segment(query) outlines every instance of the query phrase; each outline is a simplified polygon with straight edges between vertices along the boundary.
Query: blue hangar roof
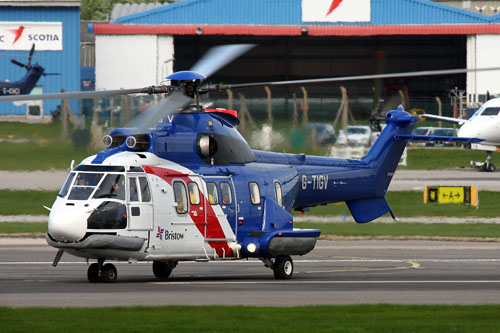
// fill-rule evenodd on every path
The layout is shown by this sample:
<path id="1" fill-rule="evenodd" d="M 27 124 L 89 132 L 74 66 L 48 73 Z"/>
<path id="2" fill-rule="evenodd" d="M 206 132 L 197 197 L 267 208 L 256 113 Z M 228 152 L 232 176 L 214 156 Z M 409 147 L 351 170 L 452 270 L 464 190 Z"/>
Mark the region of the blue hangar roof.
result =
<path id="1" fill-rule="evenodd" d="M 158 25 L 163 24 L 200 24 L 223 25 L 303 25 L 303 10 L 308 10 L 303 6 L 317 6 L 318 0 L 185 0 L 143 12 L 122 17 L 117 19 L 113 23 Z M 369 8 L 369 21 L 346 22 L 341 20 L 337 22 L 314 22 L 315 25 L 394 25 L 414 24 L 418 25 L 441 24 L 477 24 L 500 23 L 500 14 L 489 16 L 426 0 L 332 0 L 330 8 L 336 4 L 338 10 L 354 2 L 358 5 L 366 3 Z M 326 5 L 328 6 L 330 1 L 326 1 Z"/>

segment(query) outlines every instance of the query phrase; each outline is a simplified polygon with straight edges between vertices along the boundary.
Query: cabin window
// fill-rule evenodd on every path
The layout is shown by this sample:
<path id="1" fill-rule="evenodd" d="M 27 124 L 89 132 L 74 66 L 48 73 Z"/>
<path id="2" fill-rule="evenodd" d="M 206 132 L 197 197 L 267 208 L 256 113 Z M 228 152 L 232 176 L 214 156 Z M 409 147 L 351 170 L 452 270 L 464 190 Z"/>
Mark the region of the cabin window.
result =
<path id="1" fill-rule="evenodd" d="M 193 182 L 189 182 L 188 185 L 188 189 L 190 201 L 191 204 L 195 205 L 199 205 L 200 203 L 200 198 L 199 189 L 197 183 Z"/>
<path id="2" fill-rule="evenodd" d="M 65 197 L 68 193 L 72 183 L 75 176 L 75 172 L 71 172 L 68 177 L 60 191 L 58 195 L 61 197 Z"/>
<path id="3" fill-rule="evenodd" d="M 99 183 L 103 175 L 102 173 L 85 173 L 80 172 L 77 175 L 71 191 L 68 199 L 73 200 L 87 200 L 95 189 Z"/>
<path id="4" fill-rule="evenodd" d="M 209 202 L 212 205 L 217 205 L 219 201 L 218 199 L 218 195 L 217 188 L 216 184 L 212 182 L 207 182 L 207 191 Z"/>
<path id="5" fill-rule="evenodd" d="M 141 191 L 142 202 L 150 202 L 151 200 L 151 196 L 149 187 L 148 182 L 146 177 L 139 177 L 140 193 Z"/>
<path id="6" fill-rule="evenodd" d="M 117 174 L 108 174 L 101 183 L 95 193 L 93 197 L 95 199 L 105 198 L 109 198 L 121 200 L 125 200 L 125 179 L 123 175 Z"/>
<path id="7" fill-rule="evenodd" d="M 133 177 L 129 178 L 129 198 L 130 202 L 138 202 L 139 200 L 139 192 L 137 186 L 137 181 L 136 177 Z"/>
<path id="8" fill-rule="evenodd" d="M 274 182 L 274 186 L 275 192 L 276 200 L 279 206 L 283 206 L 282 194 L 282 190 L 281 185 L 278 180 Z"/>
<path id="9" fill-rule="evenodd" d="M 232 203 L 232 196 L 231 187 L 229 183 L 225 182 L 221 182 L 220 185 L 221 194 L 222 202 L 223 205 L 231 205 Z"/>
<path id="10" fill-rule="evenodd" d="M 261 203 L 260 194 L 260 190 L 258 184 L 255 182 L 250 182 L 249 184 L 249 188 L 251 200 L 252 204 L 257 205 Z"/>
<path id="11" fill-rule="evenodd" d="M 187 194 L 186 188 L 183 182 L 178 181 L 173 183 L 174 196 L 176 205 L 176 210 L 178 214 L 183 214 L 187 213 L 188 209 L 188 205 Z"/>

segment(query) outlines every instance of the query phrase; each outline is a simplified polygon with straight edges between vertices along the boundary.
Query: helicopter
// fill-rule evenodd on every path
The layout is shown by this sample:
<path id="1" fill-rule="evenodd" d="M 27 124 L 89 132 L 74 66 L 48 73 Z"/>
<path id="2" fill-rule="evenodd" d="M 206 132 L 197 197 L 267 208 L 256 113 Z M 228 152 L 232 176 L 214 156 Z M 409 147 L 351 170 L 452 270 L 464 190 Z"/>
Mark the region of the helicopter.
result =
<path id="1" fill-rule="evenodd" d="M 116 282 L 117 269 L 110 261 L 152 261 L 152 272 L 157 278 L 167 279 L 180 261 L 238 260 L 256 257 L 272 270 L 275 279 L 286 280 L 292 277 L 294 269 L 293 256 L 305 255 L 314 249 L 321 230 L 294 228 L 292 211 L 307 212 L 311 207 L 337 202 L 346 202 L 356 222 L 365 223 L 388 213 L 397 218 L 384 197 L 408 140 L 441 140 L 479 143 L 480 139 L 418 136 L 410 134 L 418 119 L 400 108 L 385 113 L 387 125 L 366 155 L 358 160 L 252 150 L 237 129 L 239 121 L 235 110 L 215 108 L 205 109 L 199 104 L 200 96 L 212 92 L 249 87 L 341 81 L 354 78 L 335 78 L 231 84 L 207 84 L 205 79 L 254 45 L 223 45 L 210 50 L 191 70 L 173 73 L 167 77 L 171 83 L 143 88 L 90 92 L 75 92 L 28 96 L 0 97 L 0 101 L 39 98 L 51 99 L 145 93 L 167 95 L 126 127 L 113 130 L 102 139 L 107 149 L 85 159 L 71 170 L 50 211 L 46 242 L 58 250 L 53 262 L 56 267 L 64 252 L 93 261 L 86 270 L 89 282 Z"/>
<path id="2" fill-rule="evenodd" d="M 52 75 L 60 75 L 57 73 L 45 73 L 45 70 L 39 63 L 31 64 L 32 59 L 35 49 L 35 44 L 33 43 L 28 56 L 28 63 L 24 64 L 14 59 L 11 59 L 11 63 L 12 63 L 27 70 L 27 73 L 20 79 L 14 82 L 0 81 L 0 96 L 7 95 L 24 95 L 30 93 L 37 83 L 41 76 Z"/>

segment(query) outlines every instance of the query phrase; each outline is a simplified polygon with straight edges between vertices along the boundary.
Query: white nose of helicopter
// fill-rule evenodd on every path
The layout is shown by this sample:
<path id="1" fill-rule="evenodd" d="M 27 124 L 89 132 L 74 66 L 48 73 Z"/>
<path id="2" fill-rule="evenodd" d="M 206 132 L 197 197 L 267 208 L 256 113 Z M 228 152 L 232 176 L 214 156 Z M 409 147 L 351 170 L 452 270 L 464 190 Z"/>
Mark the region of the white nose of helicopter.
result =
<path id="1" fill-rule="evenodd" d="M 53 208 L 49 216 L 48 226 L 48 230 L 50 234 L 55 240 L 63 242 L 77 242 L 85 236 L 87 223 L 86 216 L 79 216 L 82 215 L 75 211 L 74 207 L 69 207 L 63 206 L 61 207 Z"/>

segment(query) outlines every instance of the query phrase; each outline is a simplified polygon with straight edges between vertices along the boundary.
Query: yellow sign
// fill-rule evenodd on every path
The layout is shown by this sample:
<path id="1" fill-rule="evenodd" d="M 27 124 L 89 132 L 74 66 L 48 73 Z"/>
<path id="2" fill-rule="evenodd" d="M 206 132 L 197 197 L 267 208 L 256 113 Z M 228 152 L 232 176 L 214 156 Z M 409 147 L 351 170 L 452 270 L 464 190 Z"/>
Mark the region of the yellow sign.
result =
<path id="1" fill-rule="evenodd" d="M 424 203 L 432 202 L 436 202 L 440 204 L 461 203 L 475 207 L 477 207 L 479 203 L 478 198 L 478 192 L 476 187 L 472 186 L 426 186 L 424 194 Z"/>

